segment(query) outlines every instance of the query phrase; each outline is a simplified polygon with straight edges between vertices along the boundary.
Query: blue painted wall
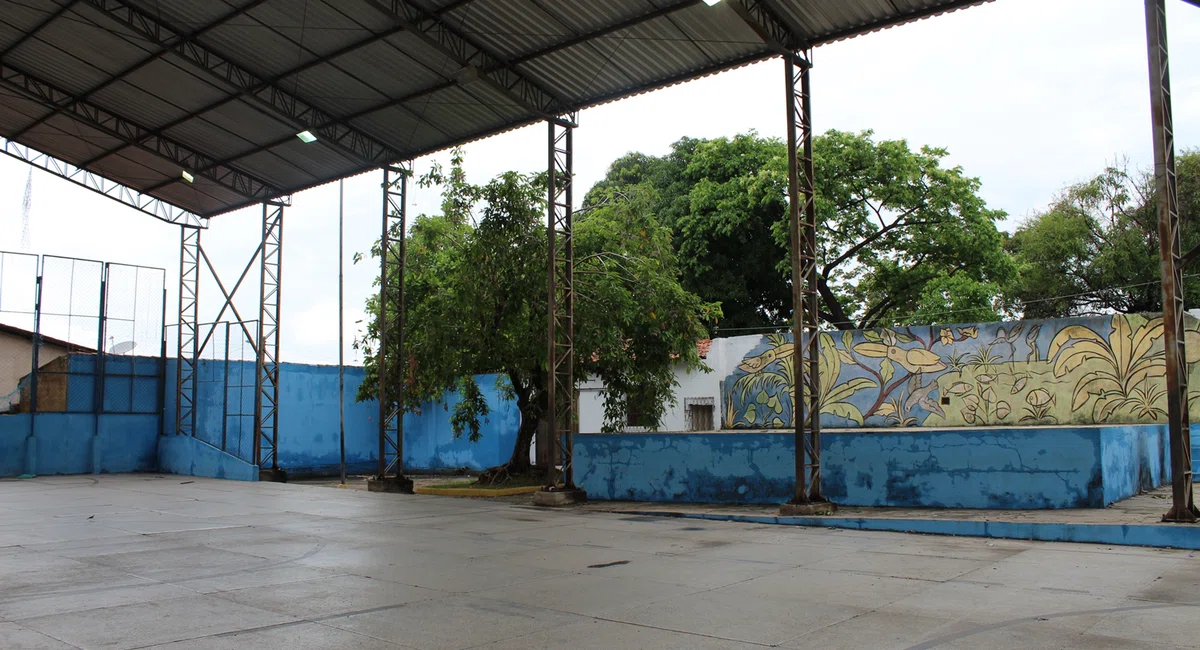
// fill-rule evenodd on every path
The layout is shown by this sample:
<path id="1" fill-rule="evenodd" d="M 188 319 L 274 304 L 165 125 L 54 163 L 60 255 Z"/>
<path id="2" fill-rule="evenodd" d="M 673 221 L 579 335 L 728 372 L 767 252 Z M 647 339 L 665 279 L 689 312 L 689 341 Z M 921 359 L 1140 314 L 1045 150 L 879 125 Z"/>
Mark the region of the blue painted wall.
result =
<path id="1" fill-rule="evenodd" d="M 183 475 L 249 481 L 258 481 L 258 468 L 254 465 L 237 458 L 198 439 L 188 436 L 169 435 L 161 437 L 157 449 L 157 465 L 160 471 Z"/>
<path id="2" fill-rule="evenodd" d="M 30 414 L 0 416 L 0 476 L 14 476 L 27 473 L 41 475 L 153 471 L 158 467 L 156 454 L 159 420 L 157 415 L 128 414 L 105 414 L 98 416 L 79 413 L 41 413 L 34 417 L 33 449 L 28 444 Z"/>
<path id="3" fill-rule="evenodd" d="M 1099 507 L 1136 493 L 1143 485 L 1168 480 L 1161 468 L 1165 436 L 1160 425 L 1124 427 L 1074 427 L 1023 429 L 954 429 L 905 432 L 827 432 L 822 436 L 823 490 L 828 498 L 844 505 L 879 506 L 1030 509 L 1038 508 Z M 793 438 L 790 434 L 758 433 L 713 433 L 705 434 L 592 434 L 576 436 L 576 479 L 595 499 L 732 503 L 781 503 L 791 497 L 794 477 Z"/>
<path id="4" fill-rule="evenodd" d="M 294 475 L 331 475 L 339 472 L 339 434 L 336 366 L 283 363 L 280 370 L 279 439 L 279 465 Z M 453 392 L 447 395 L 446 404 L 426 404 L 420 412 L 405 415 L 405 468 L 411 470 L 483 469 L 506 462 L 511 455 L 521 417 L 514 403 L 501 399 L 495 384 L 496 375 L 483 375 L 477 379 L 492 411 L 481 428 L 482 439 L 477 443 L 454 438 L 450 424 L 450 411 L 459 398 Z M 236 414 L 253 412 L 254 363 L 233 361 L 228 364 L 229 387 L 225 386 L 225 363 L 202 360 L 197 367 L 197 438 L 217 448 L 222 448 L 222 428 L 224 419 L 224 449 L 239 458 L 253 462 L 253 418 L 247 415 L 222 416 L 227 411 Z M 355 395 L 365 373 L 361 367 L 345 368 L 345 419 L 347 468 L 350 473 L 371 473 L 378 468 L 378 402 L 355 402 Z M 175 368 L 172 360 L 167 366 L 167 432 L 175 433 L 174 397 Z"/>
<path id="5" fill-rule="evenodd" d="M 28 414 L 15 414 L 11 415 L 0 415 L 0 477 L 18 476 L 25 473 L 26 457 L 26 442 L 28 437 L 30 417 Z"/>
<path id="6" fill-rule="evenodd" d="M 65 367 L 68 374 L 66 402 L 58 405 L 66 411 L 0 416 L 0 477 L 27 474 L 43 475 L 153 471 L 157 469 L 157 441 L 160 423 L 159 410 L 159 359 L 146 357 L 107 357 L 103 412 L 96 414 L 95 356 L 69 354 Z"/>
<path id="7" fill-rule="evenodd" d="M 1170 481 L 1170 465 L 1169 434 L 1166 426 L 1117 426 L 1104 428 L 1102 432 L 1103 472 L 1105 505 L 1142 491 L 1151 489 Z"/>

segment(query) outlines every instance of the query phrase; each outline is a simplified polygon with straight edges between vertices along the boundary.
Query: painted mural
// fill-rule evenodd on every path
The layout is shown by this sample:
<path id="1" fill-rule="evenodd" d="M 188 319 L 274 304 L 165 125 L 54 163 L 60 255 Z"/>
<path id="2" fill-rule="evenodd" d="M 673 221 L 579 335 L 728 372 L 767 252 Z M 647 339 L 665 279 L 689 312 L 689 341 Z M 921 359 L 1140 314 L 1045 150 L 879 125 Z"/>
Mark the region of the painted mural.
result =
<path id="1" fill-rule="evenodd" d="M 1167 417 L 1161 316 L 1115 315 L 1103 317 L 965 325 L 908 327 L 820 334 L 821 425 L 830 428 L 988 426 L 1163 423 Z M 729 429 L 770 429 L 792 427 L 793 347 L 791 333 L 766 335 L 723 382 L 723 427 Z M 1192 419 L 1200 416 L 1200 337 L 1196 320 L 1189 317 L 1186 325 Z"/>

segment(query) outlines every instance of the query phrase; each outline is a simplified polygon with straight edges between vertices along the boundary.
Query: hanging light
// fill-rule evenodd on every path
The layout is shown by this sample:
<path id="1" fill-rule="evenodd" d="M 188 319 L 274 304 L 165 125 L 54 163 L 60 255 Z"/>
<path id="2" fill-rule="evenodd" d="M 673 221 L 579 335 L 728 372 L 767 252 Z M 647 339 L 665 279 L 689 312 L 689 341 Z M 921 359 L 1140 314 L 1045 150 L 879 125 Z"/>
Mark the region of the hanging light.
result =
<path id="1" fill-rule="evenodd" d="M 183 180 L 189 183 L 194 183 L 194 176 L 186 170 L 182 170 L 182 174 L 181 175 Z"/>
<path id="2" fill-rule="evenodd" d="M 304 130 L 296 134 L 299 139 L 306 144 L 314 142 L 317 140 L 317 137 L 308 130 Z"/>

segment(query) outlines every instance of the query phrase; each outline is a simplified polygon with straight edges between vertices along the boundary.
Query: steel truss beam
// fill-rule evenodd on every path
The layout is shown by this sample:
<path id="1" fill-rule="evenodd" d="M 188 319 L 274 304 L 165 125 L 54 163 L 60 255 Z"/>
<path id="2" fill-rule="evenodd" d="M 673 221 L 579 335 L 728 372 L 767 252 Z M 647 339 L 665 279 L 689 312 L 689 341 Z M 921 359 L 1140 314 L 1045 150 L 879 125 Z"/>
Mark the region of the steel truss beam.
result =
<path id="1" fill-rule="evenodd" d="M 407 388 L 405 338 L 405 303 L 404 288 L 406 256 L 406 195 L 408 180 L 412 173 L 412 162 L 401 163 L 383 168 L 383 207 L 381 227 L 380 254 L 381 265 L 378 324 L 379 346 L 377 360 L 379 407 L 379 461 L 377 479 L 382 480 L 392 479 L 403 480 L 403 414 Z M 389 355 L 396 360 L 395 368 L 388 364 Z"/>
<path id="2" fill-rule="evenodd" d="M 577 116 L 573 113 L 565 118 L 548 122 L 548 330 L 547 336 L 548 354 L 547 403 L 552 412 L 547 490 L 555 490 L 561 485 L 565 490 L 574 490 L 573 449 L 575 414 L 574 342 L 573 229 L 573 132 Z"/>
<path id="3" fill-rule="evenodd" d="M 108 87 L 123 80 L 129 75 L 160 59 L 170 51 L 170 47 L 164 46 L 128 67 L 116 73 L 79 95 L 79 100 L 86 100 Z M 250 3 L 227 13 L 211 23 L 180 37 L 180 43 L 193 40 L 243 14 L 252 8 L 261 4 L 267 0 L 252 0 Z M 60 106 L 59 108 L 34 121 L 13 135 L 13 139 L 20 140 L 24 134 L 67 110 L 70 106 Z"/>
<path id="4" fill-rule="evenodd" d="M 353 159 L 376 165 L 398 159 L 402 156 L 386 144 L 336 118 L 310 103 L 257 75 L 210 48 L 195 42 L 187 41 L 180 31 L 156 17 L 120 0 L 87 0 L 87 2 L 114 21 L 131 29 L 140 36 L 162 47 L 168 47 L 181 58 L 220 81 L 253 98 L 264 107 L 290 121 L 296 129 L 313 131 L 320 142 L 338 149 Z"/>
<path id="5" fill-rule="evenodd" d="M 278 196 L 283 192 L 260 179 L 228 166 L 213 166 L 213 158 L 165 136 L 155 135 L 151 129 L 75 96 L 62 89 L 0 61 L 0 82 L 51 109 L 59 111 L 88 126 L 177 165 L 183 170 L 202 176 L 247 198 L 261 200 Z M 208 169 L 201 173 L 200 168 Z"/>
<path id="6" fill-rule="evenodd" d="M 1145 0 L 1147 40 L 1152 110 L 1153 142 L 1163 299 L 1163 320 L 1168 410 L 1168 419 L 1172 466 L 1172 507 L 1163 517 L 1164 521 L 1195 522 L 1200 515 L 1193 501 L 1190 429 L 1184 326 L 1184 290 L 1183 286 L 1177 188 L 1165 5 L 1165 0 Z"/>
<path id="7" fill-rule="evenodd" d="M 696 5 L 702 0 L 677 0 L 671 4 L 644 15 L 565 40 L 540 50 L 508 61 L 506 65 L 515 66 L 622 30 L 631 28 L 654 19 L 660 18 Z M 408 103 L 454 86 L 459 82 L 451 79 L 430 86 L 401 97 L 392 98 L 340 118 L 340 122 L 349 122 L 361 117 L 390 108 L 399 108 L 436 129 L 441 130 L 420 113 L 404 106 Z M 331 59 L 402 31 L 408 31 L 407 24 L 402 23 L 397 26 L 327 56 Z M 219 161 L 226 164 L 269 150 L 284 143 L 286 138 L 255 147 Z M 308 68 L 308 63 L 281 74 L 276 80 L 289 78 Z M 197 113 L 204 113 L 238 97 L 227 98 L 200 109 Z M 418 157 L 438 150 L 440 146 L 435 148 L 408 153 L 409 157 Z M 435 14 L 440 16 L 455 8 L 449 6 L 436 10 Z M 111 150 L 97 155 L 97 159 L 115 152 Z M 488 68 L 480 72 L 488 75 L 495 70 Z M 486 135 L 485 131 L 471 137 Z"/>
<path id="8" fill-rule="evenodd" d="M 114 200 L 163 221 L 193 228 L 208 228 L 208 219 L 136 190 L 21 144 L 0 137 L 0 152 L 27 163 L 68 181 Z"/>
<path id="9" fill-rule="evenodd" d="M 255 442 L 254 449 L 255 463 L 262 469 L 278 470 L 278 453 L 279 339 L 284 203 L 267 202 L 263 204 L 263 223 L 260 260 L 261 264 L 258 337 L 256 344 Z"/>
<path id="10" fill-rule="evenodd" d="M 198 302 L 201 254 L 200 249 L 200 229 L 181 227 L 180 276 L 178 298 L 178 328 L 176 376 L 176 434 L 194 436 L 196 432 L 196 410 L 195 406 L 197 391 L 196 367 L 198 356 Z"/>
<path id="11" fill-rule="evenodd" d="M 786 80 L 789 213 L 793 303 L 793 419 L 795 431 L 795 462 L 796 480 L 793 504 L 822 503 L 820 464 L 820 405 L 819 346 L 820 339 L 817 282 L 816 212 L 814 198 L 814 182 L 809 65 L 796 62 L 811 60 L 808 56 L 784 56 Z"/>
<path id="12" fill-rule="evenodd" d="M 531 110 L 540 117 L 553 121 L 559 119 L 556 108 L 562 105 L 562 101 L 537 83 L 516 70 L 510 63 L 487 51 L 454 28 L 442 17 L 420 7 L 410 0 L 391 0 L 384 4 L 376 0 L 366 0 L 374 7 L 407 28 L 413 34 L 463 67 L 458 73 L 463 83 L 476 79 L 484 82 L 519 105 Z"/>
<path id="13" fill-rule="evenodd" d="M 785 58 L 799 57 L 798 61 L 808 61 L 808 59 L 798 54 L 797 50 L 806 45 L 801 38 L 794 34 L 778 17 L 766 0 L 730 0 L 729 6 L 759 37 L 766 45 Z"/>
<path id="14" fill-rule="evenodd" d="M 66 3 L 58 7 L 38 24 L 24 33 L 15 41 L 4 49 L 0 54 L 0 59 L 6 57 L 33 38 L 44 29 L 63 15 L 70 11 L 81 0 L 69 0 Z"/>

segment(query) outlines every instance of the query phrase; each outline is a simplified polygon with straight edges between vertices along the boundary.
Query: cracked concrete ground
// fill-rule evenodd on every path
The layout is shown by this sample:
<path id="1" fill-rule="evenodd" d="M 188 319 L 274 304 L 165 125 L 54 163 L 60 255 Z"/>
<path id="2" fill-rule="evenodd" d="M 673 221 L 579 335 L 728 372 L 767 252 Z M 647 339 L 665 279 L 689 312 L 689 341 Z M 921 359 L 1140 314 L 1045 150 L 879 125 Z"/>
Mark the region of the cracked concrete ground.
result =
<path id="1" fill-rule="evenodd" d="M 380 494 L 302 485 L 256 484 L 150 474 L 0 481 L 0 648 L 287 648 L 757 648 L 1137 648 L 1200 647 L 1200 559 L 1187 551 L 941 537 L 624 516 L 583 510 L 551 511 L 505 502 Z"/>

